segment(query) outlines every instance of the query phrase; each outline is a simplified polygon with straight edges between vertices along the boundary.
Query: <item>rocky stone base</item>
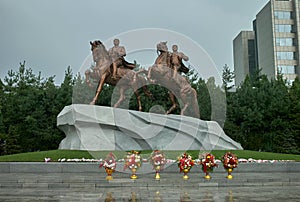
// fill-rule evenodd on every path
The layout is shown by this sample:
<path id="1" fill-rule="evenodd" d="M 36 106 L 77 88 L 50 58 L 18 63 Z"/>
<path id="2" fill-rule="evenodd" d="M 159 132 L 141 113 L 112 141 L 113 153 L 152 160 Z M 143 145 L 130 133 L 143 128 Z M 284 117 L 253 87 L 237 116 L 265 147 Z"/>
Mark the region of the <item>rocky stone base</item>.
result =
<path id="1" fill-rule="evenodd" d="M 166 115 L 142 112 L 124 109 L 108 107 L 78 104 L 74 104 L 65 107 L 57 117 L 57 126 L 66 134 L 66 138 L 61 141 L 58 149 L 83 150 L 91 150 L 95 151 L 100 150 L 155 150 L 153 149 L 167 150 L 239 150 L 243 149 L 240 144 L 236 142 L 227 136 L 217 122 L 211 121 L 205 121 L 191 117 L 176 115 Z"/>

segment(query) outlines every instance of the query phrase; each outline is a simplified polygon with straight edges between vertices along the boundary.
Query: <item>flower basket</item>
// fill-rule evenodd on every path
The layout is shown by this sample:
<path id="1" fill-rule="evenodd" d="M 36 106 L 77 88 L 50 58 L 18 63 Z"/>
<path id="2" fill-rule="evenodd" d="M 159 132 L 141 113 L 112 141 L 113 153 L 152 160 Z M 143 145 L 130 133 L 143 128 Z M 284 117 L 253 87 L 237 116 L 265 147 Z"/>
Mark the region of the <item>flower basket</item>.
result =
<path id="1" fill-rule="evenodd" d="M 124 170 L 126 170 L 128 167 L 132 172 L 131 179 L 137 179 L 136 171 L 141 167 L 142 163 L 141 159 L 140 152 L 133 150 L 129 152 L 128 152 L 125 158 Z"/>
<path id="2" fill-rule="evenodd" d="M 116 158 L 114 154 L 113 153 L 109 153 L 103 161 L 101 162 L 99 168 L 104 167 L 107 174 L 106 180 L 111 180 L 113 179 L 112 174 L 114 171 L 115 173 L 116 165 Z"/>
<path id="3" fill-rule="evenodd" d="M 192 155 L 186 154 L 188 153 L 183 153 L 179 158 L 178 156 L 177 164 L 178 162 L 178 166 L 180 170 L 180 172 L 183 172 L 184 174 L 183 179 L 185 179 L 185 180 L 189 178 L 187 174 L 194 165 L 194 161 L 191 156 Z"/>
<path id="4" fill-rule="evenodd" d="M 232 179 L 234 177 L 230 174 L 234 171 L 232 170 L 238 166 L 238 160 L 237 156 L 230 152 L 226 152 L 222 158 L 222 161 L 224 169 L 226 170 L 228 174 L 227 177 L 228 179 Z"/>
<path id="5" fill-rule="evenodd" d="M 159 150 L 155 150 L 151 153 L 150 160 L 151 165 L 152 163 L 153 168 L 156 172 L 155 179 L 159 180 L 160 178 L 160 170 L 161 172 L 164 168 L 164 164 L 165 165 L 167 161 L 165 156 L 163 152 Z"/>
<path id="6" fill-rule="evenodd" d="M 213 155 L 209 153 L 203 153 L 199 155 L 199 164 L 202 165 L 202 169 L 205 174 L 205 179 L 209 179 L 212 177 L 208 174 L 211 172 L 213 172 L 214 167 L 216 167 L 218 166 L 215 162 L 214 163 L 215 159 L 214 155 Z"/>

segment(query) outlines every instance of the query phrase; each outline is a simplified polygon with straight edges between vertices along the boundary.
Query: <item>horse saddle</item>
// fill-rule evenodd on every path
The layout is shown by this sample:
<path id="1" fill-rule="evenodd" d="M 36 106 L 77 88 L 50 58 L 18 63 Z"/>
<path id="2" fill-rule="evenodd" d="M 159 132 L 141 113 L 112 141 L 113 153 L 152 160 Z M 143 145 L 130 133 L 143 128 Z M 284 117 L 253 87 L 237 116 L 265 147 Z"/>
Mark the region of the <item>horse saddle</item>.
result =
<path id="1" fill-rule="evenodd" d="M 122 63 L 123 67 L 129 69 L 133 70 L 136 66 L 134 63 L 127 62 L 124 58 L 122 61 Z"/>
<path id="2" fill-rule="evenodd" d="M 185 73 L 186 75 L 189 71 L 189 67 L 188 69 L 181 61 L 181 65 L 178 71 L 181 72 Z"/>

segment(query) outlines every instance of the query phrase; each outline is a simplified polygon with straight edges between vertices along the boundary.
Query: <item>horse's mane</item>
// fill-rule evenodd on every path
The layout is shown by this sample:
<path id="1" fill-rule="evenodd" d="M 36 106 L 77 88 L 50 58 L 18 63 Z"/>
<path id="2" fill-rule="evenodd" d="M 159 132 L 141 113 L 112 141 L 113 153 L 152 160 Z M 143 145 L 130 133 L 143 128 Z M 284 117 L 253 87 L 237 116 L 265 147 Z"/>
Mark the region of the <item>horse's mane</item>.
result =
<path id="1" fill-rule="evenodd" d="M 105 56 L 106 59 L 110 59 L 108 51 L 105 46 L 102 42 L 98 40 L 98 41 L 93 42 L 97 45 L 96 48 L 100 48 L 100 52 L 104 58 Z"/>

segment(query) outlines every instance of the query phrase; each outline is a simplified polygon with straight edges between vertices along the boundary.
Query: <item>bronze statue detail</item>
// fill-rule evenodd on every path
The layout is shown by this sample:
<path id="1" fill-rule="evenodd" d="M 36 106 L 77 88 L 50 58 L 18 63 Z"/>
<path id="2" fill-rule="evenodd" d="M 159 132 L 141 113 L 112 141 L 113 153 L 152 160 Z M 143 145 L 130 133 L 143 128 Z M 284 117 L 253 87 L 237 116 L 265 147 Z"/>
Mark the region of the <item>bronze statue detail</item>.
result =
<path id="1" fill-rule="evenodd" d="M 105 83 L 115 86 L 118 85 L 120 96 L 118 101 L 113 105 L 118 108 L 125 99 L 125 91 L 130 88 L 133 90 L 137 98 L 139 109 L 139 111 L 142 111 L 142 106 L 140 96 L 138 92 L 138 88 L 141 87 L 146 95 L 151 98 L 154 96 L 148 91 L 147 86 L 148 81 L 154 83 L 164 86 L 169 90 L 169 94 L 172 105 L 167 111 L 166 115 L 177 109 L 176 96 L 182 101 L 183 105 L 181 111 L 181 115 L 186 115 L 187 108 L 191 106 L 194 114 L 190 115 L 200 119 L 199 109 L 197 99 L 197 94 L 196 89 L 192 88 L 187 78 L 179 73 L 183 72 L 186 73 L 190 70 L 182 64 L 182 59 L 187 61 L 189 58 L 182 53 L 177 51 L 178 47 L 173 45 L 173 53 L 168 52 L 167 42 L 161 42 L 157 44 L 157 48 L 158 56 L 155 61 L 155 64 L 147 69 L 149 70 L 142 69 L 137 72 L 133 70 L 135 65 L 124 60 L 126 53 L 124 47 L 119 46 L 119 40 L 114 39 L 115 47 L 111 48 L 108 52 L 103 43 L 98 40 L 90 43 L 94 62 L 96 64 L 93 70 L 87 70 L 85 73 L 86 77 L 86 81 L 90 86 L 91 82 L 91 78 L 99 81 L 95 96 L 90 104 L 95 104 L 100 94 Z M 147 72 L 147 79 L 139 74 L 142 72 Z"/>
<path id="2" fill-rule="evenodd" d="M 175 60 L 171 60 L 172 54 L 168 50 L 167 46 L 167 42 L 160 42 L 157 46 L 157 51 L 159 54 L 153 66 L 149 67 L 148 72 L 148 78 L 151 82 L 159 84 L 165 87 L 169 90 L 169 94 L 173 105 L 171 107 L 166 113 L 168 114 L 178 107 L 175 100 L 175 95 L 183 101 L 183 106 L 181 110 L 181 115 L 185 115 L 186 110 L 190 106 L 192 106 L 194 112 L 193 116 L 198 118 L 200 117 L 198 104 L 197 99 L 197 93 L 195 89 L 191 87 L 186 77 L 179 74 L 177 74 L 174 80 L 174 71 L 172 64 Z M 178 60 L 176 65 L 180 65 L 180 67 L 176 66 L 177 71 L 182 71 L 187 72 L 185 68 L 181 68 L 182 61 Z"/>
<path id="3" fill-rule="evenodd" d="M 173 52 L 171 53 L 170 62 L 171 67 L 173 70 L 173 78 L 176 79 L 176 76 L 177 74 L 182 72 L 186 74 L 187 72 L 188 74 L 189 69 L 183 64 L 182 60 L 187 61 L 189 60 L 188 56 L 187 56 L 183 53 L 182 52 L 178 52 L 178 47 L 177 45 L 173 45 L 172 48 Z"/>
<path id="4" fill-rule="evenodd" d="M 118 40 L 120 39 L 114 39 L 113 42 L 114 46 L 113 47 L 109 49 L 109 56 L 111 57 L 113 68 L 112 78 L 115 79 L 117 79 L 117 68 L 118 68 L 123 65 L 128 68 L 131 69 L 132 69 L 135 67 L 134 64 L 129 63 L 125 61 L 124 57 L 126 56 L 126 51 L 124 46 L 119 46 L 120 41 Z"/>
<path id="5" fill-rule="evenodd" d="M 123 57 L 117 62 L 118 67 L 116 73 L 116 78 L 112 78 L 113 66 L 112 59 L 109 54 L 104 45 L 101 41 L 97 40 L 98 41 L 90 42 L 91 48 L 92 53 L 95 64 L 93 71 L 89 70 L 85 71 L 86 81 L 90 86 L 91 84 L 90 79 L 95 79 L 99 81 L 95 96 L 90 104 L 95 104 L 102 90 L 104 84 L 106 83 L 110 85 L 116 86 L 118 84 L 120 95 L 119 99 L 114 105 L 117 109 L 125 99 L 125 91 L 130 88 L 133 89 L 134 93 L 136 96 L 139 108 L 139 111 L 142 111 L 142 107 L 140 97 L 138 90 L 139 86 L 142 86 L 143 91 L 147 96 L 152 98 L 152 94 L 148 91 L 147 86 L 147 80 L 142 76 L 137 74 L 132 70 L 135 65 L 130 63 L 126 62 Z"/>

